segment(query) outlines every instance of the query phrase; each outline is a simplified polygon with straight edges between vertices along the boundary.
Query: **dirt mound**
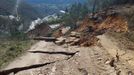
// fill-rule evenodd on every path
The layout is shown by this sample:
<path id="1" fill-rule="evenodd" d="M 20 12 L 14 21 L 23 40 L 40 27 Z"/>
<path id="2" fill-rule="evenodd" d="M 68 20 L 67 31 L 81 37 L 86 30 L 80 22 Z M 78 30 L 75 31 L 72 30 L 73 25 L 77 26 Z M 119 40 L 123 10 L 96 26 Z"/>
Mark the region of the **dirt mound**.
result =
<path id="1" fill-rule="evenodd" d="M 123 32 L 127 32 L 128 30 L 128 23 L 126 19 L 124 18 L 126 17 L 122 17 L 118 12 L 113 9 L 110 9 L 106 11 L 100 11 L 94 14 L 94 16 L 89 14 L 86 18 L 85 16 L 85 19 L 79 23 L 80 24 L 76 26 L 79 26 L 74 30 L 73 31 L 81 34 L 78 39 L 76 34 L 76 38 L 77 39 L 72 39 L 74 40 L 69 43 L 72 45 L 87 46 L 91 46 L 96 45 L 99 39 L 95 36 L 101 35 L 107 32 L 119 32 L 117 33 Z M 62 35 L 61 30 L 65 28 L 63 24 L 63 27 L 59 28 L 59 30 L 56 30 L 55 35 L 56 37 L 64 36 L 68 39 L 69 38 L 73 38 L 71 37 L 70 36 L 72 31 L 71 30 L 67 31 L 70 32 L 66 35 L 67 34 Z M 75 36 L 73 37 L 74 38 Z M 76 40 L 78 41 L 75 41 Z"/>
<path id="2" fill-rule="evenodd" d="M 77 34 L 73 34 L 73 36 L 71 36 L 72 34 L 70 33 L 66 38 L 67 40 L 71 38 L 74 38 L 70 40 L 72 41 L 67 42 L 68 44 L 73 45 L 85 46 L 87 47 L 96 45 L 99 39 L 95 36 L 101 35 L 105 33 L 110 31 L 115 32 L 127 32 L 128 30 L 128 24 L 126 20 L 124 19 L 126 18 L 124 18 L 119 15 L 109 15 L 104 17 L 106 18 L 102 20 L 104 21 L 102 21 L 98 22 L 98 19 L 94 20 L 87 17 L 86 17 L 78 28 L 74 30 L 74 32 L 79 34 L 81 34 L 77 36 Z M 100 16 L 98 17 L 102 17 L 104 16 Z"/>
<path id="3" fill-rule="evenodd" d="M 82 34 L 79 39 L 81 40 L 78 41 L 73 43 L 73 45 L 88 46 L 92 46 L 97 44 L 97 43 L 99 39 L 95 36 L 101 35 L 107 32 L 107 31 L 122 32 L 127 32 L 128 30 L 128 24 L 126 20 L 124 19 L 126 18 L 124 18 L 119 15 L 108 15 L 103 21 L 99 22 L 98 22 L 97 18 L 96 20 L 94 20 L 87 18 L 84 19 L 83 22 L 75 31 L 80 33 Z M 101 17 L 103 17 L 102 15 Z"/>
<path id="4" fill-rule="evenodd" d="M 86 18 L 83 22 L 79 27 L 79 28 L 76 29 L 77 32 L 81 32 L 86 30 L 86 31 L 90 30 L 91 31 L 96 31 L 109 30 L 117 32 L 127 32 L 128 30 L 128 24 L 126 20 L 124 20 L 126 19 L 122 17 L 118 15 L 119 16 L 107 16 L 107 18 L 101 22 L 97 23 L 95 22 L 97 21 Z"/>
<path id="5" fill-rule="evenodd" d="M 106 20 L 101 23 L 98 27 L 98 30 L 106 29 L 107 30 L 111 30 L 117 32 L 126 32 L 128 29 L 128 23 L 127 22 L 123 17 L 119 16 L 108 16 Z"/>
<path id="6" fill-rule="evenodd" d="M 34 27 L 36 28 L 32 30 L 31 30 L 28 32 L 27 33 L 28 36 L 31 37 L 45 36 L 47 36 L 50 32 L 51 34 L 52 29 L 45 23 L 43 23 Z"/>
<path id="7" fill-rule="evenodd" d="M 91 20 L 87 17 L 82 21 L 82 22 L 79 27 L 74 31 L 79 32 L 81 32 L 85 30 L 86 28 L 86 31 L 88 27 L 93 25 L 93 21 Z"/>

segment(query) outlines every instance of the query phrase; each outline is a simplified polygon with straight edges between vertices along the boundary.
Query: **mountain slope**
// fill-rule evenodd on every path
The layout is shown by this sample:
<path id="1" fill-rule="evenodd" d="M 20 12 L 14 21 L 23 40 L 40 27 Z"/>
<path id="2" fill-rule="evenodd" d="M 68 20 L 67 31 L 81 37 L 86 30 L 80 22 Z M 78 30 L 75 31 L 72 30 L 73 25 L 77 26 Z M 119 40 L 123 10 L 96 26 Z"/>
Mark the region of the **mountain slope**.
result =
<path id="1" fill-rule="evenodd" d="M 16 0 L 1 0 L 0 3 L 0 15 L 4 15 L 11 14 L 13 11 L 15 6 Z"/>
<path id="2" fill-rule="evenodd" d="M 65 8 L 69 7 L 69 5 L 76 3 L 83 3 L 87 0 L 24 0 L 33 6 L 35 8 L 41 13 L 45 16 L 45 15 L 49 15 L 59 12 L 60 10 L 64 10 Z"/>
<path id="3" fill-rule="evenodd" d="M 28 2 L 33 3 L 39 4 L 40 3 L 53 4 L 72 4 L 78 2 L 85 2 L 85 0 L 27 0 Z"/>
<path id="4" fill-rule="evenodd" d="M 0 21 L 3 21 L 1 22 L 0 23 L 0 33 L 3 32 L 7 31 L 5 32 L 10 32 L 10 28 L 14 29 L 11 27 L 15 26 L 12 24 L 15 24 L 15 21 L 12 19 L 18 16 L 15 15 L 17 15 L 16 10 L 16 6 L 17 2 L 16 1 L 18 0 L 1 0 L 0 3 Z M 35 9 L 30 5 L 24 1 L 21 1 L 18 6 L 18 12 L 17 10 L 18 14 L 18 15 L 20 18 L 19 24 L 17 21 L 18 26 L 17 24 L 16 27 L 19 27 L 20 24 L 23 24 L 23 29 L 21 30 L 27 30 L 29 26 L 31 21 L 37 19 L 38 17 L 42 17 L 41 16 L 36 10 L 37 9 Z M 11 15 L 12 15 L 10 19 L 9 16 Z"/>
<path id="5" fill-rule="evenodd" d="M 16 0 L 1 0 L 0 3 L 0 10 L 3 10 L 1 11 L 0 11 L 0 15 L 8 15 L 17 14 L 14 12 L 16 8 L 15 9 L 16 5 Z M 31 6 L 25 2 L 23 1 L 22 0 L 18 8 L 19 10 L 20 15 L 25 16 L 30 16 L 31 19 L 31 14 L 33 16 L 40 15 L 38 14 L 37 14 L 36 10 Z M 29 15 L 29 13 L 30 13 L 30 14 Z"/>

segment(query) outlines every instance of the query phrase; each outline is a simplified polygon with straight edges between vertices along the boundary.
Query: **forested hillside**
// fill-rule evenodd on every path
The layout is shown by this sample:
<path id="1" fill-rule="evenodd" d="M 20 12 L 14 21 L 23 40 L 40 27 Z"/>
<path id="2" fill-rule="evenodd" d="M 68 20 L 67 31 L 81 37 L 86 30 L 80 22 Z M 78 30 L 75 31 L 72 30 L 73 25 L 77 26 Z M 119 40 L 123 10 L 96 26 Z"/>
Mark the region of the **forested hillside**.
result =
<path id="1" fill-rule="evenodd" d="M 16 0 L 1 0 L 0 4 L 0 8 L 1 12 L 0 10 L 0 15 L 13 15 L 16 13 L 14 12 L 16 8 L 15 9 L 16 4 Z M 40 15 L 36 13 L 38 12 L 31 6 L 25 2 L 23 1 L 21 1 L 21 2 L 18 9 L 19 9 L 19 11 L 20 15 L 25 16 L 29 16 L 29 18 L 31 18 L 39 16 Z"/>
<path id="2" fill-rule="evenodd" d="M 40 3 L 53 4 L 69 4 L 78 3 L 81 2 L 79 3 L 83 2 L 82 3 L 86 1 L 87 0 L 57 0 L 59 1 L 55 0 L 27 0 L 27 2 L 34 3 L 35 4 L 36 3 Z"/>
<path id="3" fill-rule="evenodd" d="M 60 10 L 66 10 L 64 9 L 70 7 L 71 4 L 78 3 L 84 3 L 87 1 L 85 0 L 26 0 L 26 2 L 27 2 L 33 6 L 35 8 L 43 15 L 45 16 L 46 15 L 54 14 L 55 13 L 59 13 Z"/>
<path id="4" fill-rule="evenodd" d="M 20 1 L 20 2 L 17 6 L 17 0 L 1 0 L 0 3 L 0 33 L 3 34 L 8 34 L 8 35 L 14 31 L 18 30 L 20 25 L 24 25 L 22 26 L 24 27 L 20 26 L 22 27 L 19 29 L 23 30 L 27 30 L 32 20 L 34 20 L 38 18 L 39 17 L 41 17 L 41 15 L 37 12 L 35 8 L 34 8 L 30 5 L 24 1 Z M 20 21 L 16 21 L 15 18 L 17 19 L 18 16 L 19 20 Z"/>

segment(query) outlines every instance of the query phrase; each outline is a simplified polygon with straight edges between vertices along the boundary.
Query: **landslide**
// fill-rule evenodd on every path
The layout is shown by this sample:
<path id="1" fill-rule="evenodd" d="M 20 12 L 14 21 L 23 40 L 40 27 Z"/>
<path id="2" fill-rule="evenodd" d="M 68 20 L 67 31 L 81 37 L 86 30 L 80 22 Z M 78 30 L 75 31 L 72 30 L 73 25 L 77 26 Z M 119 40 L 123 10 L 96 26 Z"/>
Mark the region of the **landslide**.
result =
<path id="1" fill-rule="evenodd" d="M 125 17 L 124 17 L 119 13 L 115 11 L 114 12 L 110 10 L 110 13 L 106 13 L 100 12 L 96 13 L 94 18 L 90 18 L 90 15 L 84 19 L 82 23 L 79 26 L 79 27 L 72 31 L 68 31 L 72 33 L 65 36 L 57 34 L 60 38 L 57 38 L 58 42 L 53 43 L 42 41 L 41 41 L 33 46 L 24 57 L 22 57 L 16 61 L 10 64 L 5 70 L 0 72 L 0 74 L 4 74 L 7 73 L 9 74 L 13 72 L 14 74 L 19 75 L 70 75 L 134 75 L 134 64 L 133 66 L 134 60 L 134 56 L 133 48 L 125 48 L 127 47 L 125 43 L 128 43 L 126 44 L 133 47 L 133 43 L 129 44 L 128 44 L 130 40 L 126 38 L 126 34 L 129 33 L 128 22 Z M 63 45 L 61 46 L 57 46 L 56 44 L 59 43 Z M 65 29 L 64 27 L 60 27 L 59 29 L 62 30 L 62 28 Z M 76 45 L 74 46 L 68 46 L 70 45 Z M 85 47 L 79 47 L 81 46 L 87 46 Z M 58 34 L 58 29 L 57 31 Z"/>
<path id="2" fill-rule="evenodd" d="M 100 17 L 100 13 L 96 13 L 97 17 L 99 18 L 103 18 L 105 19 L 99 20 L 101 21 L 97 20 L 93 20 L 88 18 L 88 17 L 84 19 L 83 23 L 74 31 L 81 33 L 82 35 L 80 38 L 80 40 L 79 45 L 84 46 L 91 46 L 97 44 L 97 43 L 99 39 L 97 38 L 96 37 L 96 36 L 104 34 L 108 32 L 118 32 L 116 33 L 128 32 L 128 23 L 126 19 L 120 15 L 117 15 L 119 14 L 115 12 L 114 14 L 109 15 L 108 14 L 105 18 L 103 17 L 105 16 L 101 16 Z M 101 14 L 101 15 L 105 15 L 103 14 Z"/>
<path id="3" fill-rule="evenodd" d="M 81 20 L 79 25 L 77 25 L 77 28 L 73 30 L 69 29 L 71 30 L 69 31 L 65 34 L 66 33 L 62 34 L 63 30 L 65 31 L 66 27 L 63 25 L 53 33 L 53 36 L 58 37 L 63 36 L 61 37 L 65 37 L 68 41 L 68 39 L 72 38 L 76 38 L 74 39 L 72 39 L 75 40 L 75 41 L 70 40 L 72 41 L 68 42 L 72 45 L 85 46 L 87 47 L 96 45 L 96 43 L 97 45 L 99 40 L 96 36 L 104 34 L 109 32 L 118 33 L 125 33 L 129 32 L 129 22 L 127 18 L 124 15 L 120 14 L 124 12 L 119 12 L 119 10 L 118 9 L 110 8 L 108 9 L 106 10 L 108 11 L 101 11 L 103 10 L 96 12 L 93 16 L 92 14 L 88 14 L 82 22 Z M 72 37 L 72 33 L 73 33 L 73 37 Z M 78 34 L 80 35 L 77 35 Z"/>

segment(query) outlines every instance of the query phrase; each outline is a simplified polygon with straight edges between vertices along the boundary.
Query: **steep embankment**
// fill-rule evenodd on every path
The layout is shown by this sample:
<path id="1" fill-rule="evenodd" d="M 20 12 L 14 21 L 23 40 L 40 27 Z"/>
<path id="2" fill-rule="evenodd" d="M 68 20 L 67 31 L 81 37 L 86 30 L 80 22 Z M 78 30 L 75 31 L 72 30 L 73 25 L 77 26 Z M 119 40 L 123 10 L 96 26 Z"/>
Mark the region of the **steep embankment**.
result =
<path id="1" fill-rule="evenodd" d="M 126 18 L 124 18 L 119 15 L 116 15 L 113 14 L 109 15 L 105 18 L 101 20 L 103 21 L 99 20 L 94 20 L 86 18 L 83 22 L 75 31 L 80 33 L 81 34 L 79 40 L 79 41 L 74 42 L 74 45 L 87 46 L 89 46 L 96 45 L 96 44 L 98 41 L 99 39 L 95 36 L 101 35 L 108 32 L 118 32 L 116 33 L 127 32 L 128 30 L 128 24 L 126 20 L 124 19 Z M 103 18 L 105 16 L 101 16 L 97 14 L 99 13 L 95 14 L 98 15 L 99 18 Z M 105 14 L 100 14 L 103 15 Z"/>

